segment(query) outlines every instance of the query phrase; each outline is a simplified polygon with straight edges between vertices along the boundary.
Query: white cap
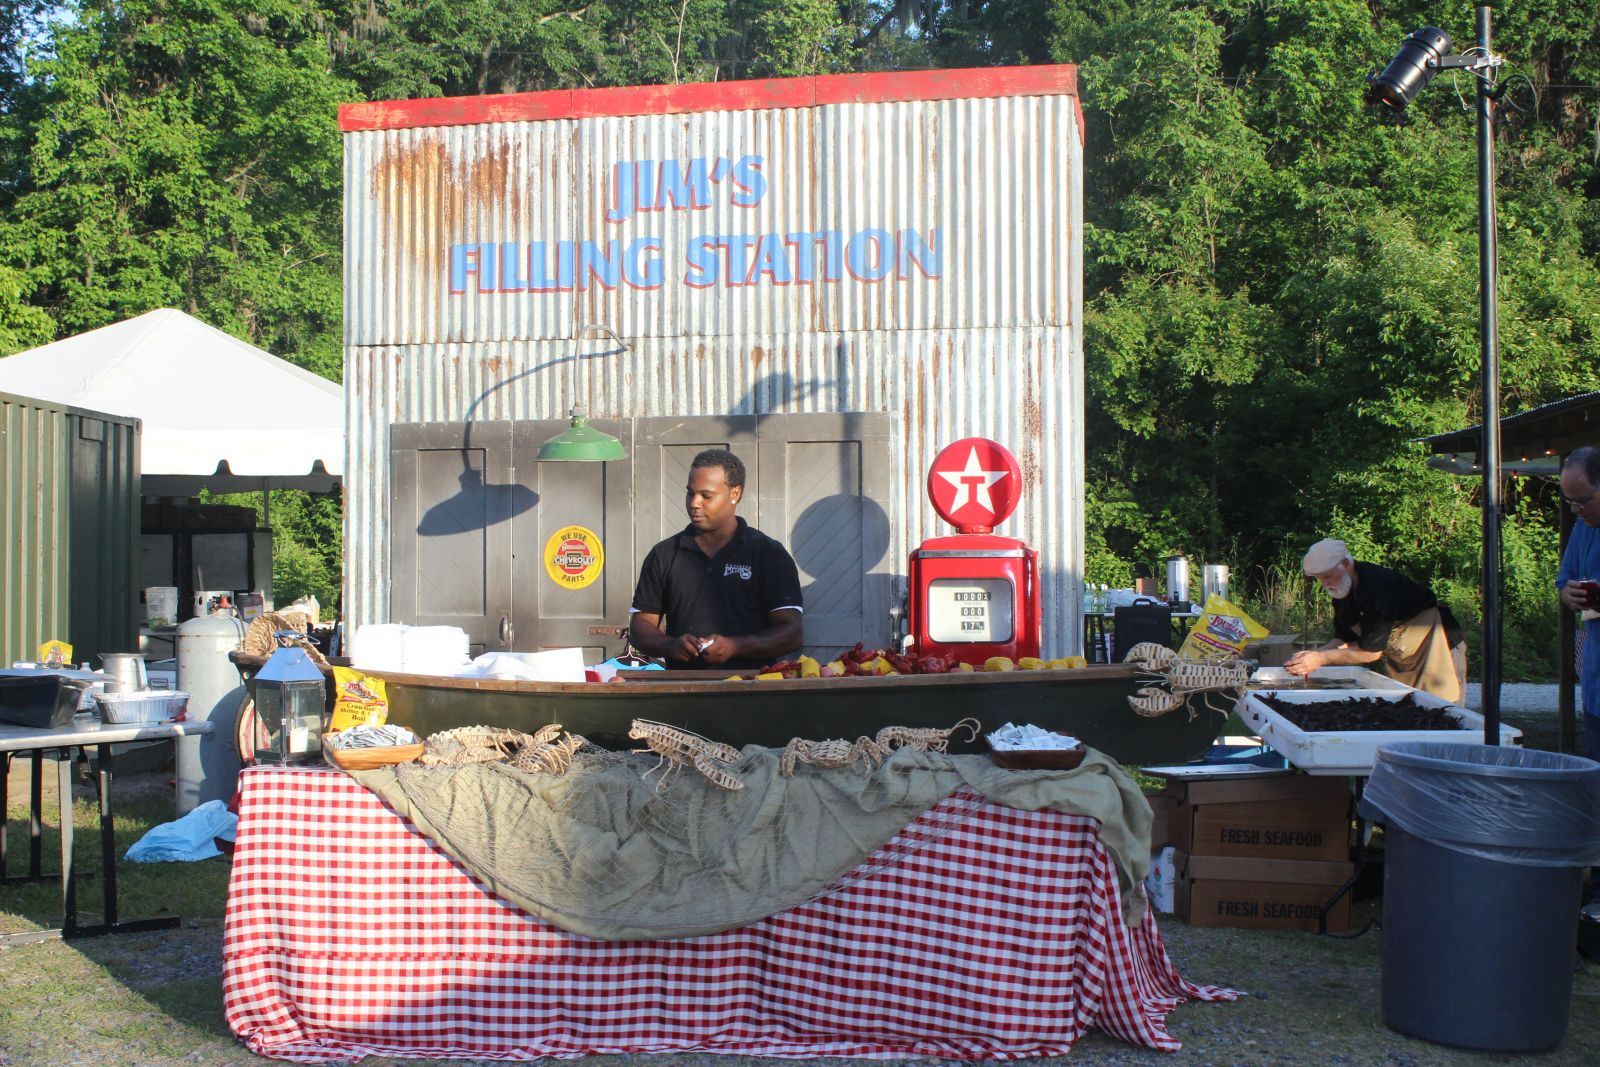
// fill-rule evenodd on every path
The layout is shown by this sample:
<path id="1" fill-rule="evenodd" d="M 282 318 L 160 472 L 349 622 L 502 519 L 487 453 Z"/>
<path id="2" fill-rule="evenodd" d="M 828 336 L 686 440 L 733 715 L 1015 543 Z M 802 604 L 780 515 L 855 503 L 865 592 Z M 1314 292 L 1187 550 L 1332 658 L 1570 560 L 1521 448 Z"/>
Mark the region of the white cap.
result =
<path id="1" fill-rule="evenodd" d="M 1342 562 L 1351 558 L 1345 543 L 1340 540 L 1329 538 L 1318 541 L 1308 550 L 1303 559 L 1303 570 L 1306 575 L 1313 576 L 1327 572 Z"/>

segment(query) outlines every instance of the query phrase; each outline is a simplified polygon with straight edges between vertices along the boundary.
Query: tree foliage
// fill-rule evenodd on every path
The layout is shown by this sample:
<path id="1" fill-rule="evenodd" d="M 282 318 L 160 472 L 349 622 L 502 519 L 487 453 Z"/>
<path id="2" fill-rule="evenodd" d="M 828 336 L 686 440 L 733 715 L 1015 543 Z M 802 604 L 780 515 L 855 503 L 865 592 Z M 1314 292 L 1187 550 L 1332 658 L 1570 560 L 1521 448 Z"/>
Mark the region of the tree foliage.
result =
<path id="1" fill-rule="evenodd" d="M 1480 416 L 1475 149 L 1470 76 L 1444 74 L 1398 119 L 1383 120 L 1362 102 L 1364 74 L 1382 65 L 1413 26 L 1441 25 L 1464 49 L 1473 35 L 1470 4 L 1340 0 L 728 0 L 80 0 L 68 6 L 20 0 L 0 20 L 0 352 L 16 350 L 164 305 L 175 305 L 332 378 L 340 367 L 340 157 L 335 105 L 342 101 L 944 66 L 1076 62 L 1087 121 L 1085 267 L 1090 577 L 1122 581 L 1174 550 L 1280 578 L 1312 538 L 1341 534 L 1363 555 L 1429 578 L 1469 621 L 1478 613 L 1478 484 L 1427 469 L 1416 437 L 1473 423 Z M 1508 58 L 1498 144 L 1503 410 L 1510 412 L 1592 388 L 1600 328 L 1600 0 L 1529 0 L 1497 8 L 1495 50 Z M 1515 483 L 1507 503 L 1505 579 L 1514 651 L 1532 669 L 1549 657 L 1555 502 L 1547 487 Z M 308 590 L 336 571 L 336 531 L 323 500 L 287 509 L 279 553 Z"/>

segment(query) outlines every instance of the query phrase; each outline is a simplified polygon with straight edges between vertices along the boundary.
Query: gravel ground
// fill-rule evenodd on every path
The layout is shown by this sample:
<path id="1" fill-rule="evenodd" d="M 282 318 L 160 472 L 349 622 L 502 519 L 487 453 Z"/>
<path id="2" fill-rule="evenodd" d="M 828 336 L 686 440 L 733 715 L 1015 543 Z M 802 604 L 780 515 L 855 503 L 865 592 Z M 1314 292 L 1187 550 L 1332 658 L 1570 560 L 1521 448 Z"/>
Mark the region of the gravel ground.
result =
<path id="1" fill-rule="evenodd" d="M 1502 712 L 1553 716 L 1558 714 L 1558 687 L 1553 684 L 1519 683 L 1501 683 L 1500 704 Z M 1479 711 L 1482 706 L 1481 684 L 1468 681 L 1466 688 L 1466 707 Z M 1575 697 L 1575 706 L 1581 708 L 1581 687 Z"/>

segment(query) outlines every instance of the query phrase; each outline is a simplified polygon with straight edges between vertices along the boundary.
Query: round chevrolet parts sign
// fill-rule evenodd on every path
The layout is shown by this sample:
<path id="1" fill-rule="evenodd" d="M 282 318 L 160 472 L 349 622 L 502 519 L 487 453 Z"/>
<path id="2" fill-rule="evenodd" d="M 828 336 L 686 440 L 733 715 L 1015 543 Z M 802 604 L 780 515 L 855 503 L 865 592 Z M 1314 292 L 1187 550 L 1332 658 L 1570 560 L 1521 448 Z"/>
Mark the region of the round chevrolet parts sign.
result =
<path id="1" fill-rule="evenodd" d="M 543 556 L 547 573 L 558 586 L 570 589 L 581 589 L 593 583 L 602 572 L 604 560 L 603 547 L 599 536 L 582 526 L 568 526 L 558 530 L 547 540 Z"/>

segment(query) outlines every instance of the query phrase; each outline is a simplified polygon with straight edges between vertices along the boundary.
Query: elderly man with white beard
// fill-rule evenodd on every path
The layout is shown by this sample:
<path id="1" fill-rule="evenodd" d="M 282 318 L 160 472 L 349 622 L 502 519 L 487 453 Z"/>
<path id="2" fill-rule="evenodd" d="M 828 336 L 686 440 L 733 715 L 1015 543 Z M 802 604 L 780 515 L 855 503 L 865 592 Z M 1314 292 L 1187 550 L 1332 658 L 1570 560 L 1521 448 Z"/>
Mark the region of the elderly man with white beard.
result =
<path id="1" fill-rule="evenodd" d="M 1333 599 L 1335 638 L 1324 646 L 1299 652 L 1284 665 L 1291 674 L 1306 675 L 1320 667 L 1334 665 L 1372 665 L 1381 661 L 1390 677 L 1456 704 L 1464 697 L 1465 647 L 1463 631 L 1447 607 L 1440 605 L 1431 590 L 1394 570 L 1352 559 L 1343 541 L 1325 539 L 1314 544 L 1304 557 L 1303 570 L 1325 588 Z"/>

